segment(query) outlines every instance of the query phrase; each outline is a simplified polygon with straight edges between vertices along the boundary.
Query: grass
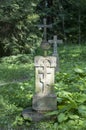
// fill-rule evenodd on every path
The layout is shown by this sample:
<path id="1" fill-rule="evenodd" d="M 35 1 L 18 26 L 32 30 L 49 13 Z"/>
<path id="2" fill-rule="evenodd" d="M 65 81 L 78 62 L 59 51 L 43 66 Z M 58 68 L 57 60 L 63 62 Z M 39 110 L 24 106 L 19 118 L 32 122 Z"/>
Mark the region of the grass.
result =
<path id="1" fill-rule="evenodd" d="M 22 120 L 21 113 L 24 108 L 28 106 L 31 106 L 31 102 L 32 96 L 34 92 L 34 84 L 35 80 L 34 71 L 34 66 L 33 59 L 31 55 L 18 55 L 16 56 L 4 57 L 0 59 L 0 116 L 0 123 L 1 127 L 2 125 L 4 126 L 9 123 L 10 124 L 14 127 L 23 125 L 27 125 L 30 130 L 31 126 L 29 127 L 30 123 L 30 122 Z M 70 101 L 67 96 L 66 98 L 65 100 L 64 92 L 66 95 L 67 95 L 69 91 L 69 94 L 74 93 L 71 96 L 71 98 L 75 101 L 74 97 L 77 94 L 72 92 L 79 92 L 78 94 L 82 93 L 83 96 L 83 93 L 81 92 L 85 91 L 86 83 L 86 79 L 85 75 L 86 69 L 86 45 L 63 45 L 58 47 L 58 50 L 60 62 L 60 72 L 56 74 L 56 78 L 55 89 L 58 96 L 58 100 L 57 98 L 58 104 L 59 109 L 63 103 L 65 107 L 69 101 L 70 104 Z M 34 130 L 36 129 L 41 130 L 48 130 L 46 129 L 53 130 L 64 130 L 60 127 L 62 126 L 64 129 L 65 130 L 67 129 L 64 124 L 68 125 L 67 122 L 61 120 L 61 116 L 62 116 L 61 111 L 60 114 L 58 116 L 60 117 L 59 120 L 63 122 L 46 122 L 44 126 L 43 123 L 43 122 L 38 123 L 38 125 L 34 125 Z M 85 71 L 84 72 L 80 74 L 81 71 Z M 84 122 L 82 120 L 82 119 L 78 121 Z M 59 129 L 57 129 L 57 127 L 59 124 Z M 57 93 L 60 91 L 61 93 Z M 62 93 L 63 93 L 63 95 L 61 95 Z M 71 108 L 72 110 L 74 109 L 72 108 Z M 83 119 L 84 121 L 84 116 Z"/>
<path id="2" fill-rule="evenodd" d="M 75 67 L 84 68 L 86 68 L 86 64 L 85 66 L 86 62 L 86 46 L 84 45 L 80 46 L 82 45 L 73 45 L 69 46 L 71 45 L 68 46 L 66 45 L 59 48 L 60 65 L 60 69 L 62 72 L 67 71 L 65 72 L 73 70 Z"/>
<path id="3" fill-rule="evenodd" d="M 25 55 L 27 56 L 24 55 L 24 57 L 21 55 L 22 58 L 27 58 L 28 57 L 28 59 L 25 60 L 27 61 L 21 61 L 23 60 L 19 57 L 21 56 L 14 56 L 6 57 L 1 59 L 0 70 L 0 75 L 2 75 L 0 78 L 0 83 L 3 82 L 8 82 L 17 81 L 22 80 L 20 81 L 24 80 L 28 80 L 31 75 L 30 71 L 31 72 L 32 72 L 32 68 L 33 64 L 32 64 L 30 59 L 29 58 L 29 56 Z"/>

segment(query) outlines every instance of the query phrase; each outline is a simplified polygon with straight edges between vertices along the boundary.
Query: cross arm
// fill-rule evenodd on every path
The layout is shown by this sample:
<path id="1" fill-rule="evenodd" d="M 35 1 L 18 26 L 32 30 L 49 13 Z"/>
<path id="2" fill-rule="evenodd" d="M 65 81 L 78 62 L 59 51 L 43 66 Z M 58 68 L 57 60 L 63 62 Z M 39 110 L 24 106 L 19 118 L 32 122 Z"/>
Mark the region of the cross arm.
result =
<path id="1" fill-rule="evenodd" d="M 63 40 L 57 40 L 56 43 L 61 44 L 63 44 Z M 49 40 L 47 41 L 51 44 L 54 43 L 54 40 Z"/>
<path id="2" fill-rule="evenodd" d="M 52 24 L 48 25 L 36 25 L 40 28 L 44 28 L 44 27 L 48 28 L 52 28 Z"/>

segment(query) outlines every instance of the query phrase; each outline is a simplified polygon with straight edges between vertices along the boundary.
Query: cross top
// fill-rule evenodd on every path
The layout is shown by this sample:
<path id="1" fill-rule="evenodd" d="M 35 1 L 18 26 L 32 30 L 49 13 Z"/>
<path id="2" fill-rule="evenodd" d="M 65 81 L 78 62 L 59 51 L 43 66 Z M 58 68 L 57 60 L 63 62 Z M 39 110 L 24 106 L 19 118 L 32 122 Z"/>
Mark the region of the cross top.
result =
<path id="1" fill-rule="evenodd" d="M 48 41 L 50 44 L 55 43 L 62 44 L 64 42 L 62 40 L 58 40 L 57 35 L 54 35 L 53 40 L 48 40 Z"/>
<path id="2" fill-rule="evenodd" d="M 47 39 L 47 28 L 51 28 L 52 27 L 51 23 L 50 25 L 47 25 L 47 21 L 45 17 L 43 20 L 43 24 L 42 25 L 38 25 L 38 27 L 44 28 L 44 35 L 43 33 L 44 37 L 44 40 L 46 43 Z"/>
<path id="3" fill-rule="evenodd" d="M 58 43 L 57 35 L 54 35 L 53 41 L 55 42 L 53 43 Z"/>

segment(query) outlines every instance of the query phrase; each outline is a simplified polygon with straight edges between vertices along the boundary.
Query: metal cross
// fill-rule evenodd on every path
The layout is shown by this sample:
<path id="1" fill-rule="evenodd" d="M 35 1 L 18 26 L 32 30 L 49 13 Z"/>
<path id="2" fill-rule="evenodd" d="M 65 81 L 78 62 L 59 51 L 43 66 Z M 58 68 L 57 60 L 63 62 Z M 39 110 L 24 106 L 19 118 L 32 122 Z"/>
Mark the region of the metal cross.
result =
<path id="1" fill-rule="evenodd" d="M 52 24 L 48 25 L 47 26 L 47 21 L 45 17 L 43 20 L 43 25 L 38 25 L 38 27 L 43 28 L 44 28 L 44 33 L 43 34 L 45 43 L 47 40 L 47 28 L 51 28 L 52 26 Z"/>

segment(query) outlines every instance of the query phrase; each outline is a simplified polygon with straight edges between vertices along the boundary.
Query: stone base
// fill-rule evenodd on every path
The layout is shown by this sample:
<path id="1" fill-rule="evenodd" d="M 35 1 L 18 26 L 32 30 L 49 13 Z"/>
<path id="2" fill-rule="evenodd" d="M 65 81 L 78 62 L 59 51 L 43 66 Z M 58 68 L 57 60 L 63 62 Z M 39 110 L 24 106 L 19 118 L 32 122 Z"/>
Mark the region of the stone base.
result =
<path id="1" fill-rule="evenodd" d="M 30 119 L 30 121 L 35 122 L 44 121 L 48 120 L 52 120 L 56 119 L 56 116 L 50 116 L 48 115 L 47 117 L 45 113 L 39 113 L 33 110 L 31 109 L 33 108 L 27 108 L 23 110 L 22 115 L 24 118 L 25 119 L 27 120 Z"/>
<path id="2" fill-rule="evenodd" d="M 56 95 L 52 94 L 48 94 L 50 95 L 35 95 L 33 96 L 32 109 L 39 112 L 43 112 L 52 111 L 57 109 L 57 99 Z"/>

